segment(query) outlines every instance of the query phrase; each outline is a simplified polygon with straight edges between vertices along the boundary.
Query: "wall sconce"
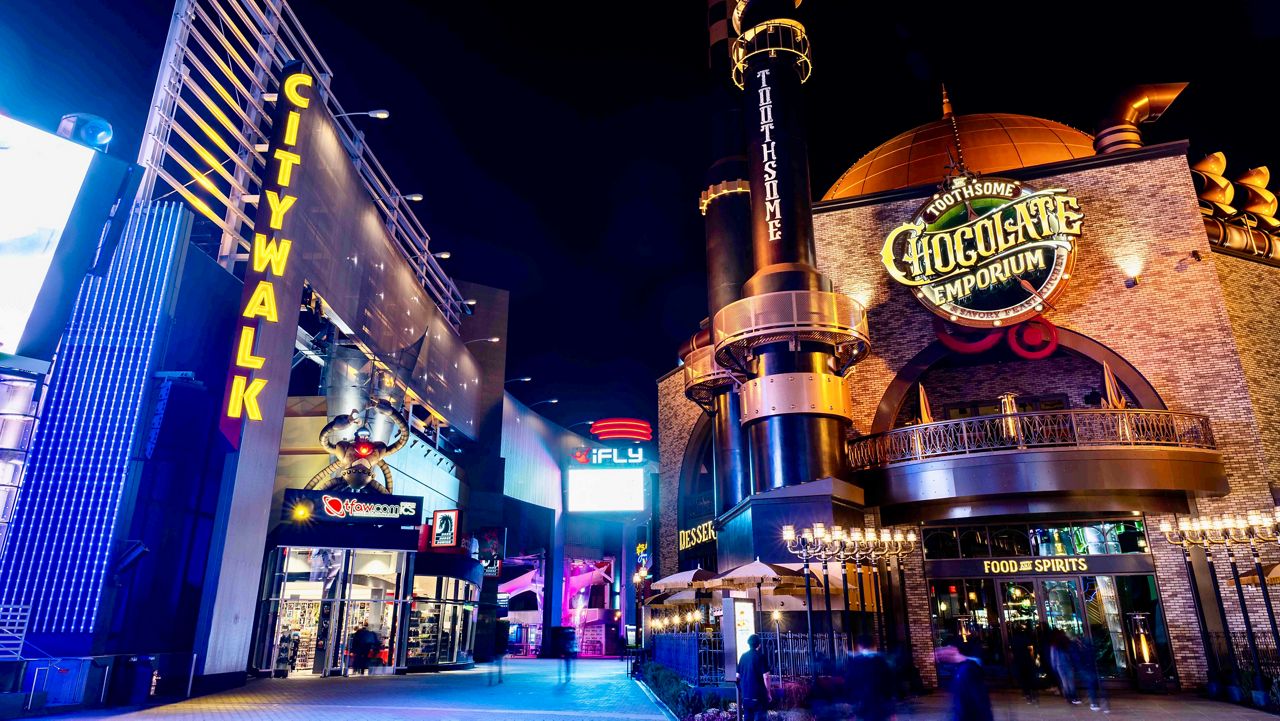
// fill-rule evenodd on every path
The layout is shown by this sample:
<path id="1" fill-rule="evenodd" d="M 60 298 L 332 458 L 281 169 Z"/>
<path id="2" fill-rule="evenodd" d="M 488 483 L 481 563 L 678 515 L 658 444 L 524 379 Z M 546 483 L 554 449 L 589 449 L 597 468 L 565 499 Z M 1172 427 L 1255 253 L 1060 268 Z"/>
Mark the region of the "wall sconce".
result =
<path id="1" fill-rule="evenodd" d="M 1136 287 L 1139 283 L 1141 277 L 1137 275 L 1133 275 L 1125 279 L 1124 284 L 1125 287 L 1130 289 Z"/>
<path id="2" fill-rule="evenodd" d="M 1199 262 L 1203 260 L 1203 257 L 1199 250 L 1192 250 L 1190 253 L 1190 257 L 1196 261 Z"/>

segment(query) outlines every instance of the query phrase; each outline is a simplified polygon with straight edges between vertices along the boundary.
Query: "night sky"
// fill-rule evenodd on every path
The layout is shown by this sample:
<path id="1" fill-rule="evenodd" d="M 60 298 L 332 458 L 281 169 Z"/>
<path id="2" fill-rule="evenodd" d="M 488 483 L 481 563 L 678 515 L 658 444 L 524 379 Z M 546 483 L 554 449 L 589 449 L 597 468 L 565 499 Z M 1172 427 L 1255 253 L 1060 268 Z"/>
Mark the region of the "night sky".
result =
<path id="1" fill-rule="evenodd" d="M 709 161 L 705 2 L 559 3 L 296 0 L 293 6 L 334 71 L 333 90 L 348 110 L 389 108 L 390 120 L 360 119 L 369 143 L 405 193 L 422 192 L 427 198 L 415 207 L 453 276 L 511 290 L 508 376 L 532 375 L 536 381 L 510 387 L 526 403 L 557 396 L 561 404 L 539 408 L 563 424 L 618 414 L 656 419 L 654 380 L 676 365 L 675 349 L 706 314 L 703 227 L 696 205 Z M 1275 86 L 1280 9 L 1267 2 L 1198 4 L 1194 17 L 1171 13 L 1172 4 L 954 2 L 930 10 L 931 4 L 809 0 L 803 9 L 813 42 L 815 71 L 808 88 L 812 185 L 818 197 L 860 156 L 895 134 L 940 117 L 939 83 L 946 82 L 957 113 L 1010 112 L 1046 117 L 1092 132 L 1118 93 L 1134 83 L 1188 81 L 1192 84 L 1160 122 L 1145 131 L 1149 142 L 1190 138 L 1194 158 L 1217 149 L 1227 153 L 1230 174 L 1264 163 L 1280 170 L 1280 152 L 1273 133 L 1280 102 Z M 51 130 L 63 112 L 90 111 L 113 120 L 117 139 L 110 152 L 134 159 L 173 3 L 163 0 L 103 2 L 0 1 L 0 111 Z"/>

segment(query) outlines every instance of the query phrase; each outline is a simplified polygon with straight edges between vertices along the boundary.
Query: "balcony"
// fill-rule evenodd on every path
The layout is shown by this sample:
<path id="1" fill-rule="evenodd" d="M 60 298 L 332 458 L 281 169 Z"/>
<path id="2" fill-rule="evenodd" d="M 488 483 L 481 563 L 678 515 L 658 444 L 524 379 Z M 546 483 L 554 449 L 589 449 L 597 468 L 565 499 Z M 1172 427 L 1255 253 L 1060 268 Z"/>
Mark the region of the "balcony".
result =
<path id="1" fill-rule="evenodd" d="M 861 304 L 845 294 L 817 291 L 780 291 L 743 298 L 726 306 L 716 313 L 712 323 L 712 338 L 715 349 L 714 360 L 720 367 L 744 376 L 749 375 L 749 364 L 759 346 L 788 341 L 797 349 L 800 343 L 814 343 L 831 347 L 835 357 L 837 375 L 843 376 L 854 364 L 866 355 L 870 347 L 865 310 Z"/>
<path id="2" fill-rule="evenodd" d="M 714 396 L 722 389 L 732 385 L 734 381 L 731 373 L 717 365 L 713 356 L 714 350 L 710 345 L 690 351 L 683 360 L 683 372 L 685 392 L 686 396 L 708 411 L 712 409 Z"/>
<path id="3" fill-rule="evenodd" d="M 1207 417 L 1195 414 L 1139 409 L 1079 410 L 994 415 L 913 426 L 853 440 L 849 446 L 850 463 L 868 490 L 869 501 L 883 506 L 890 522 L 962 518 L 969 516 L 1052 512 L 1187 511 L 1187 495 L 1223 495 L 1227 490 L 1225 471 Z"/>

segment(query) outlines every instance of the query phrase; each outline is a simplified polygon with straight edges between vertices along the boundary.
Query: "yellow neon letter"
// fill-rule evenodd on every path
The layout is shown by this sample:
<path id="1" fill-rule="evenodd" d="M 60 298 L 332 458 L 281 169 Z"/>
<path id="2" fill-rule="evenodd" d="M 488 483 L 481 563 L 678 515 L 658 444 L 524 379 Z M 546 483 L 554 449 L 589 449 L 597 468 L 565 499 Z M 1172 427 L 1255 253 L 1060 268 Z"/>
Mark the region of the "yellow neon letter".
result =
<path id="1" fill-rule="evenodd" d="M 240 418 L 246 412 L 250 420 L 255 421 L 263 420 L 257 397 L 267 384 L 266 379 L 256 378 L 250 381 L 244 376 L 236 375 L 233 379 L 227 412 L 227 416 L 233 418 Z"/>
<path id="2" fill-rule="evenodd" d="M 286 125 L 283 140 L 286 145 L 292 146 L 296 144 L 300 120 L 300 113 L 296 111 L 290 111 L 287 115 Z"/>
<path id="3" fill-rule="evenodd" d="M 236 356 L 235 364 L 239 367 L 251 369 L 260 369 L 264 366 L 265 358 L 253 355 L 255 336 L 255 329 L 250 326 L 242 326 Z"/>
<path id="4" fill-rule="evenodd" d="M 273 157 L 280 161 L 277 177 L 278 184 L 282 187 L 288 187 L 291 181 L 291 174 L 293 166 L 300 164 L 300 155 L 278 148 L 275 152 Z"/>
<path id="5" fill-rule="evenodd" d="M 281 230 L 285 214 L 291 209 L 297 199 L 295 196 L 286 195 L 282 196 L 278 194 L 274 191 L 268 190 L 266 194 L 268 200 L 270 211 L 269 227 L 274 230 Z"/>
<path id="6" fill-rule="evenodd" d="M 283 88 L 284 94 L 289 101 L 298 108 L 305 109 L 309 106 L 310 99 L 298 93 L 299 87 L 311 87 L 313 83 L 313 77 L 304 73 L 294 73 L 285 79 L 283 83 Z"/>
<path id="7" fill-rule="evenodd" d="M 291 241 L 287 239 L 273 239 L 268 241 L 264 234 L 254 234 L 252 260 L 254 272 L 262 273 L 269 264 L 271 269 L 271 274 L 277 276 L 283 276 L 287 266 L 287 261 L 291 247 Z"/>
<path id="8" fill-rule="evenodd" d="M 273 284 L 262 279 L 257 285 L 242 314 L 244 318 L 250 318 L 261 317 L 270 322 L 278 322 L 278 317 L 276 299 Z M 253 328 L 245 327 L 246 330 L 252 333 Z"/>

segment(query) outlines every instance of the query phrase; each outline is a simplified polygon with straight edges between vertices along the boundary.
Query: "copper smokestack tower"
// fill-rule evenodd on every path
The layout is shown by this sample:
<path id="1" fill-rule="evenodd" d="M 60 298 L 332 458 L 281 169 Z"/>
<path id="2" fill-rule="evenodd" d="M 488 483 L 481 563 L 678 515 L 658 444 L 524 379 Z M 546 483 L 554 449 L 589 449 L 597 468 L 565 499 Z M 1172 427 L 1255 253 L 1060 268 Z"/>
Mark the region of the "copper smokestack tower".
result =
<path id="1" fill-rule="evenodd" d="M 708 318 L 742 297 L 742 286 L 751 272 L 750 200 L 741 113 L 736 90 L 729 83 L 731 68 L 729 6 L 728 0 L 708 0 L 709 67 L 712 79 L 712 112 L 711 137 L 713 161 L 706 175 L 707 186 L 700 196 L 699 208 L 705 218 L 708 277 Z M 747 498 L 752 493 L 748 464 L 745 432 L 741 425 L 740 401 L 730 373 L 714 363 L 709 330 L 703 330 L 691 339 L 689 352 L 681 355 L 685 362 L 686 395 L 707 409 L 712 425 L 713 470 L 715 494 L 714 512 L 716 516 Z"/>
<path id="2" fill-rule="evenodd" d="M 732 11 L 732 23 L 737 36 L 733 41 L 730 72 L 734 83 L 741 89 L 747 148 L 747 175 L 751 210 L 752 274 L 742 286 L 743 297 L 713 312 L 712 335 L 715 362 L 732 374 L 738 386 L 743 428 L 747 431 L 753 491 L 760 492 L 824 478 L 847 478 L 844 444 L 852 413 L 843 375 L 868 349 L 864 309 L 850 298 L 833 292 L 831 282 L 816 269 L 808 164 L 802 117 L 802 85 L 812 70 L 809 43 L 804 27 L 793 17 L 797 3 L 792 0 L 741 0 Z"/>

